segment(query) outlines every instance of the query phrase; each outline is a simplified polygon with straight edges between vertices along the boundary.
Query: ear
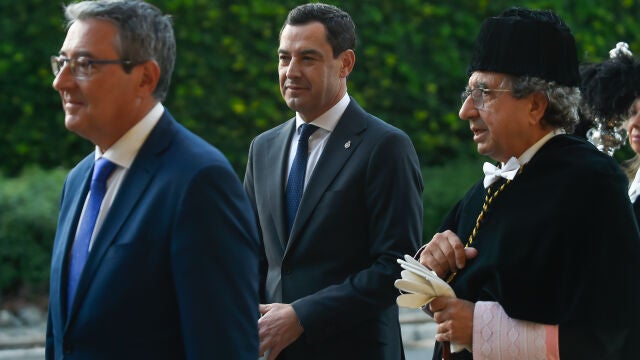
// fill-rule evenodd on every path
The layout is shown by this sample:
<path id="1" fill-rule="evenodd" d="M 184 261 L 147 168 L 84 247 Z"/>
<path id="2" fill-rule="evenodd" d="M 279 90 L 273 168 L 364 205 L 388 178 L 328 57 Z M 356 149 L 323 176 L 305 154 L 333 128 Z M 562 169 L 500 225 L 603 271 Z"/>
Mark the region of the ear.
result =
<path id="1" fill-rule="evenodd" d="M 353 50 L 349 49 L 344 51 L 340 54 L 340 58 L 341 64 L 339 75 L 342 78 L 346 78 L 350 74 L 354 67 L 355 63 L 355 54 Z"/>
<path id="2" fill-rule="evenodd" d="M 538 91 L 531 94 L 530 111 L 530 121 L 532 125 L 540 125 L 546 111 L 548 104 L 548 100 L 546 96 L 543 92 Z"/>
<path id="3" fill-rule="evenodd" d="M 137 66 L 141 69 L 142 73 L 139 79 L 138 88 L 140 95 L 145 96 L 151 95 L 155 90 L 159 80 L 160 72 L 160 68 L 158 64 L 155 60 L 149 60 L 144 63 Z"/>

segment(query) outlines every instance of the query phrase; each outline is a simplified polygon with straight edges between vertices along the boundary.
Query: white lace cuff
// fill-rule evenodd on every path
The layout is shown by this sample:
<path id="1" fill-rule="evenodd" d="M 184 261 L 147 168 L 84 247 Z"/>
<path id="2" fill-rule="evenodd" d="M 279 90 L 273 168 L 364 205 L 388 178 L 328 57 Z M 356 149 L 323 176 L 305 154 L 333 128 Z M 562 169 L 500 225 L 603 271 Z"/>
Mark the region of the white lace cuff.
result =
<path id="1" fill-rule="evenodd" d="M 558 326 L 513 319 L 508 316 L 500 304 L 496 302 L 476 302 L 474 311 L 473 332 L 473 355 L 475 360 L 508 359 L 535 360 L 559 360 L 558 335 Z"/>

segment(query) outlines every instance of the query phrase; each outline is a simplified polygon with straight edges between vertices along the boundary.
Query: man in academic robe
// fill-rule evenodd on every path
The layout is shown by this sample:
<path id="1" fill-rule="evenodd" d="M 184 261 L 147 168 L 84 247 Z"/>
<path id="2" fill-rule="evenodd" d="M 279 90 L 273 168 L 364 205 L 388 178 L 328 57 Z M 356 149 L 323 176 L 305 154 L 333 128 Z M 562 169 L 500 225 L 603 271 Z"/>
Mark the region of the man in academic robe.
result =
<path id="1" fill-rule="evenodd" d="M 635 267 L 640 261 L 640 240 L 626 189 L 626 178 L 615 161 L 584 140 L 567 134 L 577 122 L 577 109 L 580 99 L 577 55 L 573 36 L 562 20 L 552 12 L 513 8 L 484 21 L 477 39 L 469 69 L 468 88 L 463 92 L 460 118 L 468 123 L 479 153 L 492 159 L 499 165 L 485 164 L 485 178 L 474 185 L 447 216 L 439 231 L 420 253 L 420 261 L 450 283 L 457 297 L 437 297 L 427 307 L 438 324 L 436 339 L 467 348 L 451 355 L 453 359 L 626 359 L 637 357 L 640 295 L 640 271 Z M 442 349 L 438 344 L 433 359 L 442 359 Z"/>

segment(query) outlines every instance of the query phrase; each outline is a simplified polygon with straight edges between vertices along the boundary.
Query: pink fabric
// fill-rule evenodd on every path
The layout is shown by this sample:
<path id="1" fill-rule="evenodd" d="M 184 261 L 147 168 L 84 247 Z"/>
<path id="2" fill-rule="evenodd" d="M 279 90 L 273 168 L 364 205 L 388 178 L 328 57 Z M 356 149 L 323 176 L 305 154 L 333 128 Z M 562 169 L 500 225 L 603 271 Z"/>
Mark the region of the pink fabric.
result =
<path id="1" fill-rule="evenodd" d="M 558 341 L 559 337 L 559 329 L 558 325 L 545 325 L 546 333 L 546 339 L 545 344 L 546 342 L 547 360 L 560 360 L 559 351 L 559 345 Z"/>
<path id="2" fill-rule="evenodd" d="M 498 302 L 476 302 L 474 312 L 473 335 L 473 355 L 475 360 L 493 360 L 508 359 L 531 360 L 559 360 L 557 325 L 548 325 L 513 319 L 509 317 Z"/>

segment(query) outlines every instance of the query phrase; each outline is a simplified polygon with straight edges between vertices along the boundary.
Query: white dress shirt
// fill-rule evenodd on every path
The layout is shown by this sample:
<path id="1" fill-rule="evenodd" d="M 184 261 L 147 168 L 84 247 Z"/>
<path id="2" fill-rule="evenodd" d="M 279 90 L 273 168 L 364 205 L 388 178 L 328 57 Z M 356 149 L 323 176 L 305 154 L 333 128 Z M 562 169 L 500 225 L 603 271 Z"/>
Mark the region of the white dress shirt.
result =
<path id="1" fill-rule="evenodd" d="M 89 248 L 89 251 L 92 248 L 94 239 L 102 224 L 113 202 L 118 190 L 124 179 L 138 152 L 150 133 L 157 123 L 164 112 L 164 107 L 159 101 L 150 112 L 140 121 L 130 129 L 119 139 L 104 153 L 96 145 L 95 152 L 95 160 L 103 157 L 117 165 L 113 172 L 107 181 L 105 195 L 99 211 Z M 81 217 L 83 217 L 89 195 L 87 194 Z"/>
<path id="2" fill-rule="evenodd" d="M 640 196 L 640 169 L 638 169 L 635 176 L 633 181 L 631 183 L 629 188 L 628 193 L 631 203 L 635 203 L 635 202 L 637 198 L 639 194 Z"/>
<path id="3" fill-rule="evenodd" d="M 304 186 L 305 190 L 308 182 L 330 136 L 347 107 L 350 101 L 349 95 L 345 93 L 342 99 L 335 105 L 323 114 L 310 123 L 319 127 L 309 138 L 308 147 L 309 151 Z M 296 113 L 296 130 L 291 140 L 286 178 L 288 180 L 290 170 L 296 154 L 298 141 L 300 137 L 301 126 L 304 122 L 299 113 Z"/>
<path id="4" fill-rule="evenodd" d="M 529 148 L 519 157 L 518 156 L 518 161 L 521 166 L 529 162 L 541 147 L 553 137 L 559 135 L 567 133 L 563 128 L 557 128 L 552 131 L 548 133 L 539 140 L 533 145 Z"/>

